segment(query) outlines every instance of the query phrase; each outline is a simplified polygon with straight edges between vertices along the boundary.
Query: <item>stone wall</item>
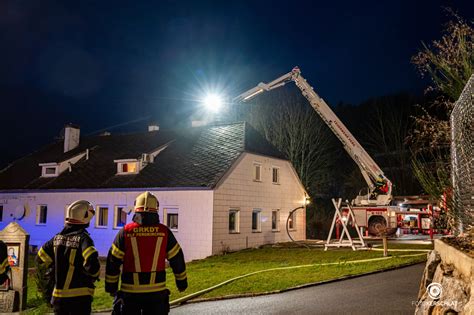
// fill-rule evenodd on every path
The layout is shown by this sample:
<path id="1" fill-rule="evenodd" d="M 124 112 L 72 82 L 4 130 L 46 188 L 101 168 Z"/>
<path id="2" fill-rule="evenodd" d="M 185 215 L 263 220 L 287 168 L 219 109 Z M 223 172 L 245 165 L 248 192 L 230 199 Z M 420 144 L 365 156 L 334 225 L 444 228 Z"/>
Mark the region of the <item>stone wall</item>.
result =
<path id="1" fill-rule="evenodd" d="M 420 286 L 416 310 L 415 314 L 419 315 L 432 314 L 474 314 L 474 293 L 474 277 L 474 259 L 466 254 L 445 243 L 441 240 L 435 240 L 435 245 L 434 250 L 429 253 L 426 265 Z"/>

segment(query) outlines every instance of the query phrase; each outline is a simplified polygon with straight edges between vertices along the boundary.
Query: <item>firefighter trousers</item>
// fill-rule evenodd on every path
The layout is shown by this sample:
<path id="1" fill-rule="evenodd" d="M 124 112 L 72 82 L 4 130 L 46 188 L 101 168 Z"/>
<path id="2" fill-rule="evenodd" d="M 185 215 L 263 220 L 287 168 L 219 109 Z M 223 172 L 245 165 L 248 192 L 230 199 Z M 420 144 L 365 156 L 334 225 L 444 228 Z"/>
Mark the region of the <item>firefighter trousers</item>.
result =
<path id="1" fill-rule="evenodd" d="M 91 310 L 92 296 L 80 296 L 82 297 L 66 298 L 56 299 L 53 303 L 54 315 L 87 315 L 91 314 Z"/>
<path id="2" fill-rule="evenodd" d="M 169 313 L 170 306 L 169 305 L 169 290 L 164 290 L 164 291 L 149 293 L 128 293 L 120 292 L 118 296 L 122 301 L 117 302 L 121 304 L 114 304 L 114 310 L 113 314 L 130 315 L 165 315 Z"/>

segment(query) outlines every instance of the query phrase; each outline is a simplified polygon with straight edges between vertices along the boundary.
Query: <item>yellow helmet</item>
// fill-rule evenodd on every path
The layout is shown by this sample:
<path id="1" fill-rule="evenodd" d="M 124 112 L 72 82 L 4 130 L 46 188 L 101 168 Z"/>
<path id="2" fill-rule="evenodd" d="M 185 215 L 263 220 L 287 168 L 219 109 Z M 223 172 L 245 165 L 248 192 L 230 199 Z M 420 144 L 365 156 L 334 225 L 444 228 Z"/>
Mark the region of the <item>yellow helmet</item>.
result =
<path id="1" fill-rule="evenodd" d="M 159 202 L 156 196 L 149 192 L 147 191 L 137 196 L 134 206 L 135 210 L 135 212 L 151 212 L 156 213 L 158 212 Z"/>
<path id="2" fill-rule="evenodd" d="M 88 224 L 91 220 L 95 213 L 94 208 L 91 203 L 85 200 L 79 200 L 74 202 L 67 208 L 67 212 L 65 222 L 69 224 Z"/>

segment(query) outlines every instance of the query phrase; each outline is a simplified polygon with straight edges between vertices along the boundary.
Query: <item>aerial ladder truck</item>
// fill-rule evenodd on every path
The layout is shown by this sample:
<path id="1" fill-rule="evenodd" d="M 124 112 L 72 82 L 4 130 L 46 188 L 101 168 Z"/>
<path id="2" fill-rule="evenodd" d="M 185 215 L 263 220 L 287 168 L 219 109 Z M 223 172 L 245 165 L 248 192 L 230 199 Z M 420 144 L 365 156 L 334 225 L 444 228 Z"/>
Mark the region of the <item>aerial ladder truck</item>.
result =
<path id="1" fill-rule="evenodd" d="M 295 67 L 292 71 L 268 83 L 260 83 L 255 87 L 241 94 L 232 100 L 235 102 L 247 102 L 263 92 L 272 90 L 281 87 L 290 82 L 294 82 L 304 96 L 326 124 L 341 142 L 344 148 L 360 169 L 362 175 L 368 186 L 367 194 L 361 193 L 351 202 L 351 206 L 355 215 L 355 219 L 359 227 L 367 228 L 370 234 L 377 235 L 384 231 L 392 231 L 389 233 L 394 233 L 397 226 L 397 220 L 396 215 L 397 207 L 390 206 L 392 199 L 392 182 L 386 177 L 381 169 L 326 103 L 314 90 L 310 85 L 303 77 L 299 68 Z"/>

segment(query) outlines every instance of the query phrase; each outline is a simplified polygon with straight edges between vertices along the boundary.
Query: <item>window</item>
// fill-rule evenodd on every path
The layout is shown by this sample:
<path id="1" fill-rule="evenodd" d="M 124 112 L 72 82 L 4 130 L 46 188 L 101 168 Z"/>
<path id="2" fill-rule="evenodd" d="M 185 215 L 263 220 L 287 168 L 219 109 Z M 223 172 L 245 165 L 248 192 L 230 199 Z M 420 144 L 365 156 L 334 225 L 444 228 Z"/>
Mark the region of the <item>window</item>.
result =
<path id="1" fill-rule="evenodd" d="M 174 208 L 164 207 L 163 210 L 163 220 L 164 220 L 163 224 L 167 226 L 171 229 L 178 229 L 178 214 L 179 210 L 178 208 Z"/>
<path id="2" fill-rule="evenodd" d="M 240 211 L 236 209 L 231 209 L 229 212 L 229 233 L 239 233 L 240 217 Z"/>
<path id="3" fill-rule="evenodd" d="M 55 167 L 46 167 L 45 170 L 45 174 L 48 175 L 55 175 L 56 173 L 57 168 Z"/>
<path id="4" fill-rule="evenodd" d="M 254 163 L 254 181 L 261 181 L 261 164 Z"/>
<path id="5" fill-rule="evenodd" d="M 133 163 L 121 163 L 121 169 L 120 173 L 137 173 L 137 163 L 135 162 L 131 162 Z"/>
<path id="6" fill-rule="evenodd" d="M 3 222 L 3 205 L 0 205 L 0 222 Z"/>
<path id="7" fill-rule="evenodd" d="M 40 164 L 41 168 L 42 166 L 42 171 L 41 176 L 44 177 L 54 177 L 58 176 L 58 167 L 56 163 L 47 163 L 45 164 Z"/>
<path id="8" fill-rule="evenodd" d="M 108 207 L 103 206 L 99 206 L 97 207 L 96 218 L 96 227 L 107 227 L 108 223 Z"/>
<path id="9" fill-rule="evenodd" d="M 119 228 L 125 226 L 127 222 L 127 216 L 126 207 L 124 206 L 117 206 L 115 207 L 114 220 L 114 228 Z"/>
<path id="10" fill-rule="evenodd" d="M 279 210 L 273 210 L 272 213 L 272 231 L 279 231 L 280 227 L 280 221 Z"/>
<path id="11" fill-rule="evenodd" d="M 139 164 L 137 160 L 135 159 L 125 159 L 123 160 L 114 160 L 115 163 L 117 163 L 117 174 L 120 175 L 138 174 L 139 170 Z"/>
<path id="12" fill-rule="evenodd" d="M 252 232 L 261 232 L 261 210 L 259 209 L 254 209 L 252 212 Z"/>
<path id="13" fill-rule="evenodd" d="M 272 183 L 277 184 L 281 183 L 280 182 L 280 179 L 279 168 L 275 167 L 273 167 L 272 170 Z"/>
<path id="14" fill-rule="evenodd" d="M 288 227 L 290 230 L 294 230 L 295 228 L 295 222 L 296 216 L 295 218 L 295 213 L 293 212 L 290 217 L 288 221 Z"/>
<path id="15" fill-rule="evenodd" d="M 38 205 L 37 207 L 36 220 L 36 224 L 38 225 L 42 225 L 46 224 L 47 220 L 47 205 Z"/>
<path id="16" fill-rule="evenodd" d="M 167 226 L 171 229 L 178 229 L 178 214 L 176 213 L 168 213 L 167 216 Z"/>

